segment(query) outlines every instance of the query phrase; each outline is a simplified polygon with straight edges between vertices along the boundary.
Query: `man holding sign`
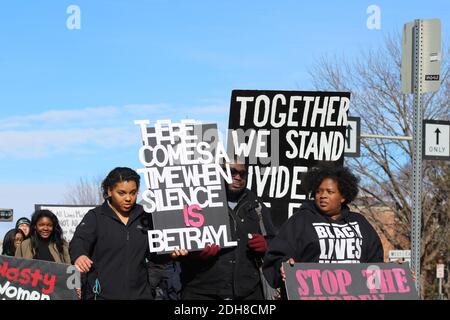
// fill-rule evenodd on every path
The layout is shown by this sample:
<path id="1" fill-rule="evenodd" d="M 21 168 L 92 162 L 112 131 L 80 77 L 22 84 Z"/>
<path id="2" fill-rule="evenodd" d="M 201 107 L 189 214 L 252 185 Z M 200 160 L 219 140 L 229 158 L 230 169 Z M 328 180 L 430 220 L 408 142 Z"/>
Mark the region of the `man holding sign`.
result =
<path id="1" fill-rule="evenodd" d="M 276 232 L 272 222 L 270 212 L 264 204 L 258 199 L 254 193 L 246 188 L 247 182 L 247 167 L 240 163 L 231 163 L 230 167 L 232 178 L 232 183 L 226 183 L 226 191 L 228 203 L 228 214 L 230 218 L 230 225 L 233 239 L 237 240 L 237 247 L 227 248 L 221 248 L 214 244 L 198 252 L 191 253 L 181 259 L 183 271 L 182 275 L 183 287 L 182 299 L 191 300 L 231 299 L 236 300 L 260 300 L 264 299 L 259 270 L 259 265 L 268 245 L 267 240 L 275 236 Z"/>
<path id="2" fill-rule="evenodd" d="M 288 261 L 292 264 L 296 262 L 327 263 L 369 263 L 383 262 L 383 248 L 379 236 L 370 224 L 361 214 L 350 211 L 347 205 L 356 198 L 358 191 L 358 180 L 347 168 L 336 166 L 325 166 L 309 171 L 307 179 L 308 189 L 315 203 L 304 203 L 301 208 L 282 226 L 278 235 L 271 243 L 265 258 L 264 272 L 270 284 L 275 288 L 281 285 L 281 280 L 285 280 L 285 274 L 282 262 Z"/>

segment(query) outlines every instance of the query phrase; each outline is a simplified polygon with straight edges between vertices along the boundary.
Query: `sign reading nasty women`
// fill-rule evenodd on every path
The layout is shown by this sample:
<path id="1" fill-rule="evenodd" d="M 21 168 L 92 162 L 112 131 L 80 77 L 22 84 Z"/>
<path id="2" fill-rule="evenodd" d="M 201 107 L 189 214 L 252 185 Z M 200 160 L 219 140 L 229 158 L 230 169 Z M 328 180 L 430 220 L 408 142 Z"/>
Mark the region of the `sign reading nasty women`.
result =
<path id="1" fill-rule="evenodd" d="M 289 300 L 417 300 L 419 299 L 412 276 L 408 264 L 384 263 L 359 263 L 339 264 L 296 263 L 292 266 L 287 263 L 283 263 L 283 267 L 286 275 L 286 285 L 287 295 Z"/>
<path id="2" fill-rule="evenodd" d="M 76 270 L 75 266 L 38 260 L 31 260 L 4 256 L 0 256 L 0 300 L 77 300 L 75 288 L 81 288 L 80 273 Z"/>
<path id="3" fill-rule="evenodd" d="M 335 162 L 342 165 L 345 145 L 345 131 L 347 127 L 347 117 L 350 100 L 350 93 L 336 92 L 271 91 L 247 90 L 233 90 L 230 107 L 228 142 L 228 154 L 235 154 L 240 161 L 244 161 L 249 165 L 247 187 L 252 190 L 271 208 L 272 216 L 275 225 L 279 226 L 299 208 L 307 196 L 302 185 L 302 179 L 308 169 L 316 165 L 320 162 Z"/>
<path id="4" fill-rule="evenodd" d="M 134 123 L 140 126 L 143 142 L 139 152 L 139 159 L 144 168 L 138 169 L 139 174 L 143 174 L 147 188 L 142 194 L 144 210 L 152 214 L 153 228 L 148 231 L 150 252 L 169 253 L 180 248 L 191 250 L 199 250 L 210 244 L 218 244 L 221 248 L 236 246 L 236 242 L 232 241 L 229 226 L 226 195 L 224 184 L 224 180 L 231 184 L 231 172 L 228 164 L 229 160 L 224 147 L 218 138 L 217 124 L 200 124 L 193 121 L 183 121 L 179 123 L 173 123 L 169 120 L 156 122 L 155 127 L 148 127 L 150 121 L 144 120 L 138 120 Z"/>

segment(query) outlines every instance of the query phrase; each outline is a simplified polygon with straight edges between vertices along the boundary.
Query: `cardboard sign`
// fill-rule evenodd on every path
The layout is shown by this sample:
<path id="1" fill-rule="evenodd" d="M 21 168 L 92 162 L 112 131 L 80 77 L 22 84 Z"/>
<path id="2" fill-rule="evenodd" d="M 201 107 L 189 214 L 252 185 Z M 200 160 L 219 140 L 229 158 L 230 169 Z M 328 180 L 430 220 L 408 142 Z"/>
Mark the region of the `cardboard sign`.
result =
<path id="1" fill-rule="evenodd" d="M 37 260 L 30 260 L 5 256 L 0 256 L 0 300 L 77 300 L 75 288 L 81 288 L 80 274 L 74 266 L 70 265 Z"/>
<path id="2" fill-rule="evenodd" d="M 76 228 L 83 218 L 87 212 L 95 207 L 93 204 L 92 206 L 88 205 L 84 206 L 80 205 L 55 205 L 39 204 L 35 204 L 35 210 L 49 210 L 54 213 L 57 217 L 60 225 L 63 231 L 64 239 L 69 243 L 73 237 Z"/>
<path id="3" fill-rule="evenodd" d="M 419 299 L 408 264 L 382 263 L 319 264 L 315 263 L 295 263 L 293 267 L 287 263 L 283 263 L 286 276 L 286 289 L 289 300 L 417 300 Z"/>
<path id="4" fill-rule="evenodd" d="M 228 154 L 236 154 L 239 160 L 249 164 L 247 187 L 255 192 L 271 209 L 273 222 L 279 227 L 296 210 L 307 197 L 302 182 L 305 173 L 320 162 L 335 162 L 342 164 L 343 160 L 348 120 L 347 116 L 350 102 L 350 93 L 332 92 L 271 91 L 232 90 L 228 140 Z"/>
<path id="5" fill-rule="evenodd" d="M 231 183 L 231 172 L 228 165 L 224 168 L 220 165 L 229 161 L 223 146 L 218 140 L 217 124 L 202 124 L 187 121 L 179 123 L 173 123 L 169 121 L 158 121 L 154 127 L 147 127 L 149 121 L 139 119 L 136 123 L 140 126 L 144 146 L 139 150 L 139 159 L 144 168 L 138 169 L 139 173 L 144 175 L 146 185 L 148 189 L 142 192 L 144 210 L 152 215 L 153 229 L 149 231 L 150 252 L 169 253 L 179 248 L 190 250 L 199 250 L 210 244 L 216 243 L 223 248 L 227 247 L 236 246 L 236 242 L 231 240 L 226 195 L 224 184 L 224 179 Z"/>

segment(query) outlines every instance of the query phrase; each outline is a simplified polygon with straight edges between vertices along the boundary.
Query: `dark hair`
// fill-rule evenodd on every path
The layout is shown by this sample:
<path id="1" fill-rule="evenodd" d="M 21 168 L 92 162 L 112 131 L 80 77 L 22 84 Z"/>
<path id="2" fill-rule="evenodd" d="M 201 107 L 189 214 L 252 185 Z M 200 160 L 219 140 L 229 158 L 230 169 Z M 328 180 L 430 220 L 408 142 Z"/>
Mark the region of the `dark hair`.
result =
<path id="1" fill-rule="evenodd" d="M 350 203 L 357 197 L 359 189 L 358 185 L 359 179 L 351 172 L 349 168 L 338 165 L 329 164 L 325 164 L 318 167 L 313 168 L 307 173 L 306 178 L 306 184 L 308 193 L 310 193 L 312 197 L 315 197 L 315 193 L 318 188 L 324 179 L 329 178 L 333 180 L 337 183 L 338 189 L 339 191 L 345 199 L 344 205 Z"/>
<path id="2" fill-rule="evenodd" d="M 54 213 L 49 210 L 38 210 L 33 213 L 31 218 L 30 233 L 30 238 L 32 251 L 35 257 L 38 255 L 38 245 L 37 243 L 39 236 L 36 230 L 36 226 L 38 222 L 41 218 L 48 218 L 52 221 L 53 225 L 53 230 L 50 236 L 50 242 L 55 243 L 58 251 L 62 256 L 64 254 L 63 247 L 64 240 L 63 237 L 63 232 L 58 219 Z"/>
<path id="3" fill-rule="evenodd" d="M 138 189 L 140 185 L 140 177 L 137 172 L 127 167 L 117 167 L 112 170 L 102 182 L 102 190 L 104 199 L 108 199 L 108 190 L 114 187 L 118 183 L 126 181 L 134 181 Z"/>
<path id="4" fill-rule="evenodd" d="M 6 233 L 3 241 L 2 250 L 2 255 L 13 256 L 15 256 L 15 249 L 16 251 L 15 244 L 15 238 L 17 234 L 18 233 L 22 234 L 24 240 L 26 237 L 23 231 L 19 229 L 15 228 L 10 230 Z"/>

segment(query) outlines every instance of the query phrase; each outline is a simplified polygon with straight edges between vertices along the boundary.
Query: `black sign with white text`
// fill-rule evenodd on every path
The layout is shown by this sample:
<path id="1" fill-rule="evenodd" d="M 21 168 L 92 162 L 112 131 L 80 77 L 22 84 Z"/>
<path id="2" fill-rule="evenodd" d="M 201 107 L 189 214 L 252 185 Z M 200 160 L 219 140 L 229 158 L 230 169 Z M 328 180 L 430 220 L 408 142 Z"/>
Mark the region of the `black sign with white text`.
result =
<path id="1" fill-rule="evenodd" d="M 228 155 L 236 155 L 240 161 L 244 161 L 249 165 L 248 188 L 254 191 L 271 209 L 274 223 L 279 226 L 298 208 L 307 196 L 302 185 L 302 179 L 307 170 L 321 162 L 336 162 L 342 165 L 344 153 L 350 98 L 350 93 L 340 92 L 269 91 L 249 90 L 233 90 L 231 100 L 228 140 Z"/>
<path id="2" fill-rule="evenodd" d="M 180 248 L 191 250 L 199 250 L 210 244 L 217 244 L 223 248 L 235 246 L 236 242 L 231 239 L 224 179 L 231 183 L 231 173 L 229 165 L 221 166 L 229 161 L 224 147 L 218 140 L 217 124 L 202 124 L 185 122 L 175 123 L 168 121 L 158 121 L 154 127 L 147 127 L 149 121 L 139 120 L 135 124 L 140 125 L 144 144 L 139 153 L 140 162 L 145 166 L 137 171 L 144 175 L 147 190 L 142 193 L 143 205 L 146 212 L 152 215 L 154 229 L 149 231 L 149 243 L 151 252 L 168 253 Z"/>

